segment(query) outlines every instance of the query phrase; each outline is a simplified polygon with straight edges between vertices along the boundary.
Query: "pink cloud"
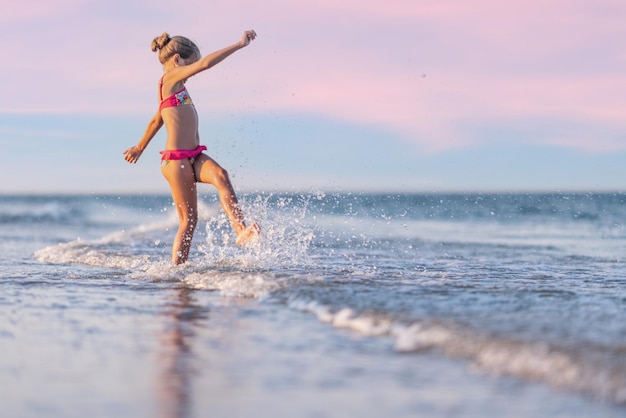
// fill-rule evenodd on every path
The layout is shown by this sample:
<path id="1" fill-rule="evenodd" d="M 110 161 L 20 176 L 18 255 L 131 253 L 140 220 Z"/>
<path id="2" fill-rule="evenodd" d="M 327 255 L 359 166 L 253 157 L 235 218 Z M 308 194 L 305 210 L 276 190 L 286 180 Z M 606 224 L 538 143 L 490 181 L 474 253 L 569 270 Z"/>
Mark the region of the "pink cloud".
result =
<path id="1" fill-rule="evenodd" d="M 626 130 L 626 76 L 622 72 L 626 57 L 615 41 L 625 37 L 626 2 L 614 0 L 457 1 L 373 0 L 338 2 L 327 0 L 306 3 L 278 0 L 252 3 L 234 0 L 210 6 L 202 1 L 190 1 L 186 9 L 203 18 L 189 20 L 187 14 L 167 14 L 170 2 L 154 1 L 138 8 L 136 16 L 125 15 L 123 23 L 114 11 L 108 16 L 93 12 L 80 1 L 64 0 L 49 22 L 16 37 L 16 42 L 3 44 L 4 56 L 25 57 L 0 63 L 0 67 L 12 81 L 6 93 L 20 100 L 0 107 L 2 112 L 109 112 L 147 115 L 155 110 L 156 84 L 161 68 L 148 47 L 151 38 L 163 31 L 191 36 L 206 53 L 235 41 L 243 29 L 254 27 L 260 33 L 256 43 L 211 71 L 211 75 L 190 81 L 190 89 L 199 107 L 208 112 L 254 111 L 260 113 L 290 112 L 312 114 L 387 129 L 431 151 L 468 146 L 485 140 L 462 129 L 467 123 L 482 124 L 487 128 L 504 120 L 552 119 L 563 124 L 562 134 L 538 133 L 534 141 L 593 150 L 626 148 L 611 138 L 589 138 L 573 135 L 566 121 L 589 123 L 610 131 Z M 41 19 L 45 13 L 31 14 L 31 7 L 53 13 L 49 2 L 30 0 L 30 7 L 18 8 L 0 19 L 7 22 Z M 116 2 L 110 2 L 111 7 L 131 13 Z M 54 37 L 55 42 L 41 42 Z"/>
<path id="2" fill-rule="evenodd" d="M 54 16 L 62 15 L 79 6 L 88 3 L 88 0 L 57 0 L 53 1 L 47 0 L 20 0 L 19 4 L 5 5 L 0 16 L 0 23 L 15 23 L 27 21 L 31 21 L 45 19 L 49 19 Z"/>

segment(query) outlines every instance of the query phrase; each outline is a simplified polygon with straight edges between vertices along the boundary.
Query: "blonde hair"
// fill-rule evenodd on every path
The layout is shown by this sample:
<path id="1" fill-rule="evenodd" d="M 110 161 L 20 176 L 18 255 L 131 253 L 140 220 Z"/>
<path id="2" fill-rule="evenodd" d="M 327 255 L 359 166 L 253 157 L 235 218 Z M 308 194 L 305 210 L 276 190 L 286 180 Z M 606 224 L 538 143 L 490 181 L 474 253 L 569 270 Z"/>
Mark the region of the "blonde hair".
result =
<path id="1" fill-rule="evenodd" d="M 176 54 L 179 54 L 182 59 L 188 59 L 195 56 L 199 59 L 200 57 L 200 53 L 199 49 L 194 42 L 183 36 L 177 36 L 171 37 L 166 31 L 161 35 L 154 38 L 151 44 L 151 49 L 154 53 L 158 51 L 158 57 L 161 64 L 165 64 L 170 58 Z"/>

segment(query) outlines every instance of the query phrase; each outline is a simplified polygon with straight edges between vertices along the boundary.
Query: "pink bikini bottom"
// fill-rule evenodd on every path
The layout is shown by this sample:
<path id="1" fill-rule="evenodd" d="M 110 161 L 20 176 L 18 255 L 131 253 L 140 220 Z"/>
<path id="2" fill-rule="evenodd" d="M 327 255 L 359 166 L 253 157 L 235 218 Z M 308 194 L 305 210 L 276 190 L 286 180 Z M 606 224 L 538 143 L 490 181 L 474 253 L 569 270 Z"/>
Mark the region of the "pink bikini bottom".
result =
<path id="1" fill-rule="evenodd" d="M 207 146 L 199 145 L 196 149 L 192 150 L 166 150 L 160 152 L 162 156 L 161 160 L 164 161 L 172 160 L 195 159 L 203 151 L 207 150 Z"/>

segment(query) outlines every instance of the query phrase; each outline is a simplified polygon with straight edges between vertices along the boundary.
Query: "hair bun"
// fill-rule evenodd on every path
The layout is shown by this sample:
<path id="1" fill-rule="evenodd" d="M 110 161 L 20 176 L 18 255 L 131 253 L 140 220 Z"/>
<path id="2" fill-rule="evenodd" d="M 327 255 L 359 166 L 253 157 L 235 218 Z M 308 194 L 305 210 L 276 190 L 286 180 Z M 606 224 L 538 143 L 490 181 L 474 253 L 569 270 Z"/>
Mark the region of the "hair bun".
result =
<path id="1" fill-rule="evenodd" d="M 168 44 L 171 39 L 168 33 L 164 32 L 163 34 L 159 36 L 154 38 L 151 45 L 151 49 L 154 53 L 155 52 L 162 49 Z"/>

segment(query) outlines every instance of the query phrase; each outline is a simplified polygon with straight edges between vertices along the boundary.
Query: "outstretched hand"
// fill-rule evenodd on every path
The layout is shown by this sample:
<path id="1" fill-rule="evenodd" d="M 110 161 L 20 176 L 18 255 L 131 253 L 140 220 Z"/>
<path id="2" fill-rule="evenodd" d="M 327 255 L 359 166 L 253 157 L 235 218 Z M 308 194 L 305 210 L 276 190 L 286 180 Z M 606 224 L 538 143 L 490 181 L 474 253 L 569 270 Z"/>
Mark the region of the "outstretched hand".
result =
<path id="1" fill-rule="evenodd" d="M 134 146 L 124 151 L 124 159 L 128 162 L 133 164 L 137 162 L 143 151 L 138 147 Z"/>
<path id="2" fill-rule="evenodd" d="M 253 30 L 249 30 L 244 32 L 243 36 L 240 42 L 242 46 L 243 47 L 248 46 L 251 41 L 255 39 L 257 35 L 255 31 Z"/>

